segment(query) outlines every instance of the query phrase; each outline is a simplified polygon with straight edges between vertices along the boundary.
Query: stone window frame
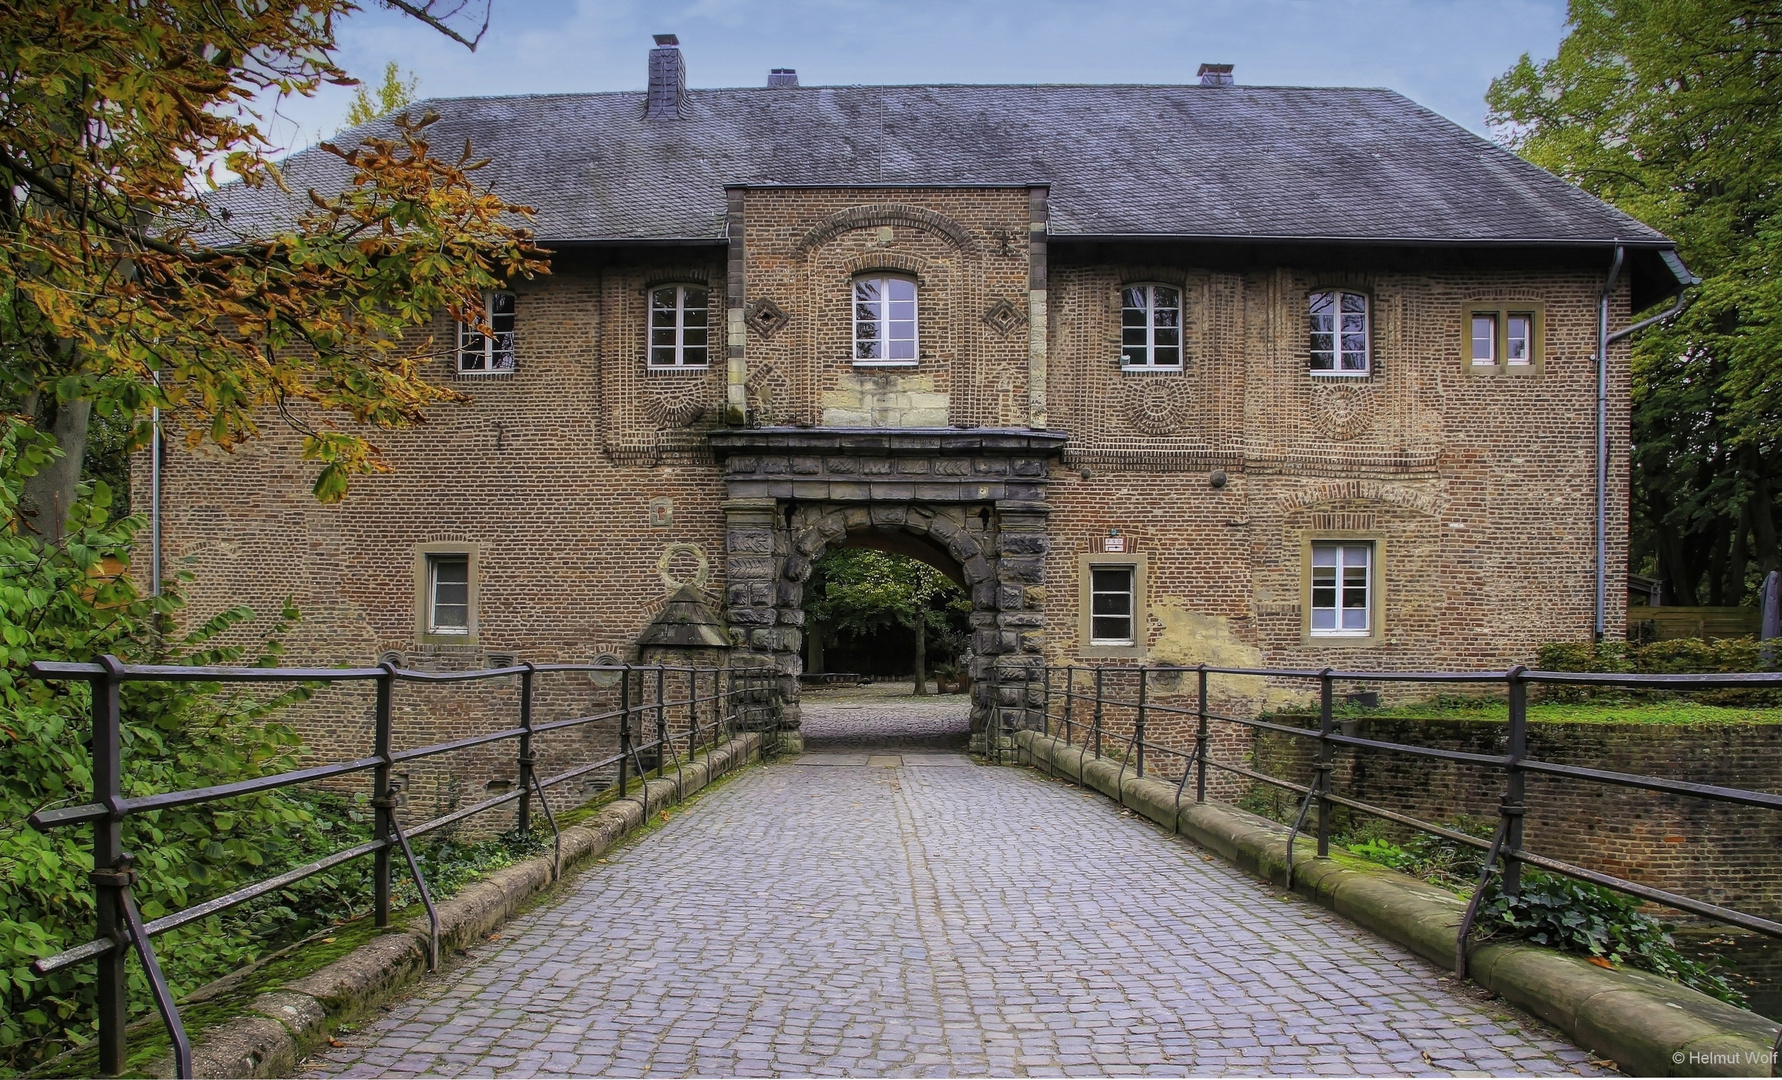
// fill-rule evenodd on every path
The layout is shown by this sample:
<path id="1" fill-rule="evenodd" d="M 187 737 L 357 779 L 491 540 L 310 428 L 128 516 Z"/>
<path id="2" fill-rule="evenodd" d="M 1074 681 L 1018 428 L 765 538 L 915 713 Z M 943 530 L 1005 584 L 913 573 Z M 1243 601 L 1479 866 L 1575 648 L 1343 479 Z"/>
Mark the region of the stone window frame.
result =
<path id="1" fill-rule="evenodd" d="M 1378 367 L 1376 332 L 1377 326 L 1378 297 L 1372 288 L 1337 282 L 1316 284 L 1305 291 L 1300 307 L 1301 317 L 1306 318 L 1305 328 L 1306 358 L 1305 368 L 1309 376 L 1317 380 L 1366 380 L 1374 377 Z M 1366 303 L 1365 346 L 1366 368 L 1358 370 L 1341 370 L 1341 295 L 1345 293 L 1362 297 Z M 1321 293 L 1331 293 L 1336 295 L 1337 317 L 1333 332 L 1334 336 L 1333 368 L 1328 369 L 1312 367 L 1310 304 L 1313 297 Z"/>
<path id="2" fill-rule="evenodd" d="M 1187 336 L 1188 289 L 1181 282 L 1144 278 L 1122 281 L 1117 290 L 1121 340 L 1120 357 L 1120 369 L 1124 374 L 1182 374 L 1186 369 L 1188 345 Z M 1125 341 L 1124 312 L 1128 310 L 1125 300 L 1126 290 L 1134 288 L 1143 288 L 1151 291 L 1148 298 L 1154 298 L 1154 289 L 1165 288 L 1175 291 L 1177 298 L 1177 361 L 1173 364 L 1159 364 L 1149 359 L 1143 364 L 1128 363 Z M 1156 328 L 1153 320 L 1147 327 L 1147 343 L 1144 347 L 1148 358 L 1154 355 L 1155 345 L 1153 340 Z M 1146 310 L 1155 313 L 1155 304 Z"/>
<path id="3" fill-rule="evenodd" d="M 494 333 L 482 334 L 473 324 L 457 322 L 457 346 L 453 368 L 455 376 L 463 378 L 492 378 L 511 377 L 517 369 L 518 294 L 510 289 L 484 291 L 481 317 Z M 497 297 L 506 297 L 510 302 L 511 311 L 498 314 L 493 310 Z M 495 321 L 499 314 L 510 321 L 508 331 L 497 330 Z M 483 367 L 466 367 L 466 357 L 479 354 Z M 472 338 L 477 339 L 473 348 Z"/>
<path id="4" fill-rule="evenodd" d="M 1377 532 L 1345 530 L 1307 530 L 1301 541 L 1301 640 L 1303 645 L 1316 648 L 1343 648 L 1376 647 L 1384 643 L 1388 591 L 1386 587 L 1387 543 Z M 1342 544 L 1366 543 L 1371 549 L 1369 564 L 1369 630 L 1364 634 L 1312 630 L 1312 565 L 1314 544 Z"/>
<path id="5" fill-rule="evenodd" d="M 690 278 L 655 281 L 650 282 L 644 290 L 645 370 L 651 373 L 678 372 L 702 372 L 710 370 L 712 353 L 719 347 L 714 340 L 716 327 L 712 315 L 714 289 L 707 281 Z M 686 308 L 684 302 L 685 291 L 691 288 L 707 293 L 706 312 L 706 361 L 702 363 L 688 363 L 681 359 L 687 346 L 682 340 L 687 328 L 680 319 Z M 677 292 L 677 314 L 675 354 L 677 358 L 673 363 L 656 363 L 655 356 L 657 347 L 655 340 L 654 312 L 655 292 L 667 288 L 675 288 Z"/>
<path id="6" fill-rule="evenodd" d="M 1545 301 L 1526 300 L 1481 299 L 1463 303 L 1460 313 L 1460 346 L 1459 357 L 1463 374 L 1484 376 L 1495 375 L 1525 376 L 1541 374 L 1544 370 L 1546 330 Z M 1516 316 L 1528 316 L 1531 320 L 1529 359 L 1527 363 L 1513 364 L 1507 360 L 1507 335 L 1509 319 Z M 1494 319 L 1494 363 L 1478 365 L 1473 358 L 1473 320 L 1477 315 Z"/>
<path id="7" fill-rule="evenodd" d="M 480 635 L 480 544 L 462 541 L 433 541 L 415 545 L 412 566 L 415 603 L 415 641 L 423 645 L 454 645 L 469 646 L 478 644 Z M 466 633 L 435 632 L 431 626 L 432 586 L 432 567 L 435 557 L 441 555 L 465 555 L 467 563 L 467 629 Z"/>
<path id="8" fill-rule="evenodd" d="M 1148 624 L 1148 575 L 1147 556 L 1142 552 L 1111 553 L 1085 552 L 1078 555 L 1078 623 L 1076 655 L 1087 658 L 1144 658 L 1147 654 Z M 1091 569 L 1097 566 L 1130 567 L 1133 571 L 1133 643 L 1129 645 L 1093 644 L 1091 623 Z"/>

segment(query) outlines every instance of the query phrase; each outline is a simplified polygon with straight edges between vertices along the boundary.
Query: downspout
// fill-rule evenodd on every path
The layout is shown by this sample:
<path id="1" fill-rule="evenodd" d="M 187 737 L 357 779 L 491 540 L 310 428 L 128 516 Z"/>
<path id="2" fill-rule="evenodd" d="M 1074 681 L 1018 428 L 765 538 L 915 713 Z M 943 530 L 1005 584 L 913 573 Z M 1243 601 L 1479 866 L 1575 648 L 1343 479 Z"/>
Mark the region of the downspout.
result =
<path id="1" fill-rule="evenodd" d="M 1604 288 L 1599 298 L 1599 325 L 1597 357 L 1596 440 L 1596 562 L 1593 640 L 1600 644 L 1605 636 L 1606 614 L 1606 513 L 1608 470 L 1607 404 L 1608 384 L 1607 348 L 1610 340 L 1609 333 L 1610 304 L 1625 257 L 1625 248 L 1617 243 Z"/>
<path id="2" fill-rule="evenodd" d="M 161 510 L 162 464 L 162 433 L 161 414 L 158 403 L 152 407 L 151 420 L 152 433 L 151 454 L 151 595 L 159 597 L 162 590 L 162 533 Z M 157 390 L 160 384 L 160 374 L 157 370 L 153 375 Z"/>
<path id="3" fill-rule="evenodd" d="M 1606 421 L 1607 387 L 1607 347 L 1645 328 L 1670 319 L 1680 313 L 1685 303 L 1688 288 L 1701 279 L 1691 277 L 1679 288 L 1670 307 L 1660 313 L 1612 333 L 1608 332 L 1609 304 L 1624 259 L 1624 249 L 1617 244 L 1614 258 L 1600 302 L 1599 320 L 1597 427 L 1598 432 L 1596 593 L 1594 639 L 1600 644 L 1605 634 L 1606 566 L 1606 509 L 1608 450 Z"/>

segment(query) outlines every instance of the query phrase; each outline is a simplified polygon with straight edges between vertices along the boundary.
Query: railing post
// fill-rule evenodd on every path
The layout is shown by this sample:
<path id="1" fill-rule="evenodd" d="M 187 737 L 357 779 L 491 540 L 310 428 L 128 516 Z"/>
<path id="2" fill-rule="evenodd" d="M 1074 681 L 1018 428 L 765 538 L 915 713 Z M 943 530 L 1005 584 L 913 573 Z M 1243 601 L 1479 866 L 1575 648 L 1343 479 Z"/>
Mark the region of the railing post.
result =
<path id="1" fill-rule="evenodd" d="M 530 662 L 526 662 L 520 677 L 520 725 L 523 732 L 520 736 L 517 760 L 519 795 L 516 830 L 521 837 L 529 836 L 532 828 L 531 809 L 534 762 L 532 750 L 533 720 L 532 710 L 534 665 Z"/>
<path id="2" fill-rule="evenodd" d="M 380 844 L 373 854 L 374 923 L 381 928 L 389 925 L 391 897 L 391 847 L 394 842 L 393 815 L 393 795 L 391 790 L 392 750 L 392 702 L 395 668 L 393 664 L 386 662 L 379 665 L 383 673 L 377 677 L 374 723 L 374 755 L 381 760 L 373 772 L 374 837 Z"/>
<path id="3" fill-rule="evenodd" d="M 618 797 L 623 799 L 627 792 L 631 734 L 630 729 L 632 668 L 625 664 L 621 674 L 621 709 L 619 723 L 619 752 Z"/>
<path id="4" fill-rule="evenodd" d="M 656 744 L 655 757 L 658 776 L 664 775 L 667 752 L 667 721 L 665 707 L 665 667 L 659 663 L 656 672 Z"/>
<path id="5" fill-rule="evenodd" d="M 112 811 L 106 818 L 94 822 L 92 883 L 95 889 L 97 936 L 111 940 L 115 947 L 98 957 L 97 1012 L 100 1073 L 115 1076 L 123 1071 L 126 1055 L 126 1031 L 128 1020 L 127 957 L 124 894 L 130 879 L 129 860 L 122 849 L 121 678 L 122 663 L 109 653 L 99 659 L 107 674 L 91 680 L 92 778 L 95 801 L 105 803 Z"/>
<path id="6" fill-rule="evenodd" d="M 1075 696 L 1074 677 L 1074 666 L 1066 664 L 1064 671 L 1066 677 L 1065 700 L 1062 722 L 1065 741 L 1067 746 L 1072 743 L 1074 736 L 1072 720 L 1072 709 Z"/>
<path id="7" fill-rule="evenodd" d="M 1508 761 L 1506 768 L 1506 791 L 1502 812 L 1504 817 L 1506 851 L 1511 853 L 1521 850 L 1523 839 L 1526 775 L 1521 764 L 1526 755 L 1527 714 L 1527 684 L 1523 677 L 1524 665 L 1517 665 L 1508 672 L 1508 708 L 1509 712 Z M 1507 853 L 1504 864 L 1502 891 L 1506 896 L 1519 895 L 1522 862 Z"/>
<path id="8" fill-rule="evenodd" d="M 1198 669 L 1198 694 L 1196 751 L 1197 773 L 1197 788 L 1196 801 L 1204 803 L 1206 795 L 1206 783 L 1209 736 L 1207 704 L 1208 700 L 1208 673 L 1206 663 L 1201 663 Z"/>
<path id="9" fill-rule="evenodd" d="M 1103 692 L 1105 667 L 1097 666 L 1095 672 L 1094 743 L 1094 755 L 1099 759 L 1102 755 Z"/>
<path id="10" fill-rule="evenodd" d="M 1142 778 L 1144 774 L 1144 750 L 1147 714 L 1147 696 L 1148 670 L 1142 663 L 1139 669 L 1138 708 L 1135 726 L 1134 749 L 1136 756 L 1136 775 Z"/>
<path id="11" fill-rule="evenodd" d="M 1329 740 L 1334 731 L 1333 710 L 1333 686 L 1332 669 L 1326 667 L 1320 675 L 1320 719 L 1319 752 L 1316 783 L 1319 810 L 1317 844 L 1317 857 L 1328 858 L 1331 827 L 1331 805 L 1327 798 L 1334 761 L 1334 744 Z"/>

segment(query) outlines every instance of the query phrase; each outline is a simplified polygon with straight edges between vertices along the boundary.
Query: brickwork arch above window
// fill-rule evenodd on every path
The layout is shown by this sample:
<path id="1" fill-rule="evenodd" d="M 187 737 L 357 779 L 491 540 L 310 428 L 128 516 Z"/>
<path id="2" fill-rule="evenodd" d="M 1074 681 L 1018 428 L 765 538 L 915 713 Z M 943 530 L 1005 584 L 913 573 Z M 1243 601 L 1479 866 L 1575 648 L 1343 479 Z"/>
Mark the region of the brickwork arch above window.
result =
<path id="1" fill-rule="evenodd" d="M 930 209 L 904 204 L 883 203 L 851 207 L 833 214 L 806 232 L 796 245 L 795 252 L 802 257 L 843 233 L 859 229 L 887 226 L 902 226 L 920 230 L 940 236 L 961 250 L 975 251 L 977 246 L 967 228 L 953 219 Z"/>
<path id="2" fill-rule="evenodd" d="M 920 287 L 927 288 L 931 284 L 926 275 L 929 265 L 928 260 L 916 255 L 907 253 L 879 251 L 862 253 L 849 257 L 842 262 L 842 268 L 852 278 L 875 273 L 912 277 Z"/>

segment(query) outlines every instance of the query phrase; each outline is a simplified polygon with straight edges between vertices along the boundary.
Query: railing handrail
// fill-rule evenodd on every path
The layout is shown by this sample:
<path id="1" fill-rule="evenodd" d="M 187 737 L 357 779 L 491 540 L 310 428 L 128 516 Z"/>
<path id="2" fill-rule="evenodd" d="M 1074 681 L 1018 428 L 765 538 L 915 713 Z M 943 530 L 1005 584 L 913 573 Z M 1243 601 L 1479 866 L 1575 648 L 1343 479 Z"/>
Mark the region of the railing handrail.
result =
<path id="1" fill-rule="evenodd" d="M 93 940 L 32 963 L 42 975 L 88 960 L 99 961 L 99 1071 L 115 1075 L 124 1063 L 126 1012 L 123 954 L 136 949 L 149 976 L 153 995 L 174 1043 L 176 1074 L 191 1075 L 190 1044 L 150 941 L 154 937 L 267 894 L 357 858 L 374 857 L 372 911 L 379 926 L 389 924 L 391 852 L 403 855 L 428 910 L 431 943 L 430 968 L 438 963 L 438 914 L 408 840 L 516 801 L 520 825 L 527 826 L 535 794 L 556 837 L 554 872 L 560 872 L 561 834 L 545 796 L 547 789 L 616 765 L 621 795 L 629 786 L 627 765 L 636 765 L 639 780 L 646 779 L 645 754 L 658 777 L 668 775 L 670 755 L 678 786 L 684 744 L 690 761 L 708 730 L 714 746 L 726 728 L 735 731 L 739 672 L 755 668 L 657 664 L 518 664 L 456 672 L 416 671 L 387 663 L 372 667 L 245 667 L 124 664 L 110 655 L 91 663 L 37 661 L 26 670 L 41 681 L 88 681 L 93 687 L 94 801 L 39 810 L 27 819 L 39 831 L 92 822 L 99 931 Z M 139 796 L 123 795 L 119 687 L 126 682 L 184 683 L 373 682 L 375 686 L 373 754 L 229 783 Z M 125 818 L 147 812 L 200 805 L 368 771 L 373 772 L 373 838 L 144 923 L 131 896 L 131 857 L 122 851 L 120 827 Z M 392 688 L 399 682 L 455 684 L 518 676 L 519 725 L 408 749 L 394 750 Z M 514 788 L 405 829 L 396 818 L 398 785 L 390 775 L 395 764 L 503 742 L 516 739 L 521 782 Z M 605 711 L 540 723 L 533 722 L 534 676 L 540 673 L 612 673 L 620 705 Z M 533 736 L 618 719 L 619 752 L 541 780 L 534 771 Z M 656 715 L 654 739 L 633 741 L 629 720 L 648 708 Z M 684 688 L 685 697 L 669 697 L 669 674 Z M 686 728 L 677 734 L 669 724 L 670 713 Z M 700 682 L 710 675 L 710 693 L 701 693 Z M 700 705 L 713 706 L 701 724 Z M 654 671 L 654 687 L 639 675 Z"/>
<path id="2" fill-rule="evenodd" d="M 1298 822 L 1289 834 L 1288 873 L 1291 886 L 1295 838 L 1310 806 L 1318 806 L 1317 847 L 1320 858 L 1328 855 L 1331 807 L 1340 806 L 1392 821 L 1486 852 L 1488 860 L 1457 936 L 1456 971 L 1465 974 L 1466 944 L 1485 885 L 1501 857 L 1504 893 L 1517 895 L 1522 865 L 1533 866 L 1763 934 L 1782 937 L 1782 922 L 1587 868 L 1529 850 L 1523 844 L 1524 775 L 1532 773 L 1782 811 L 1782 794 L 1527 759 L 1527 688 L 1529 684 L 1692 690 L 1782 687 L 1782 671 L 1662 674 L 1540 671 L 1521 667 L 1485 672 L 1354 671 L 1115 663 L 1047 665 L 1041 669 L 1042 730 L 1053 736 L 1053 701 L 1063 702 L 1056 735 L 1073 746 L 1080 731 L 1084 756 L 1101 757 L 1104 733 L 1113 715 L 1124 715 L 1132 727 L 1118 774 L 1123 785 L 1129 758 L 1136 758 L 1136 775 L 1144 775 L 1144 751 L 1160 751 L 1183 763 L 1176 786 L 1178 811 L 1191 772 L 1197 775 L 1195 801 L 1204 802 L 1209 768 L 1303 795 Z M 1509 689 L 1506 753 L 1477 753 L 1345 734 L 1334 716 L 1334 684 L 1362 682 L 1503 684 Z M 1488 841 L 1403 813 L 1338 794 L 1330 789 L 1336 747 L 1410 755 L 1503 770 L 1506 786 L 1496 838 Z M 1302 717 L 1317 724 L 1302 727 L 1210 711 L 1208 677 L 1218 675 L 1314 680 L 1319 684 L 1317 706 Z M 1210 752 L 1209 720 L 1316 742 L 1310 784 L 1301 784 L 1239 764 L 1216 760 Z M 1146 716 L 1155 713 L 1197 718 L 1190 751 L 1146 740 Z M 1151 684 L 1156 675 L 1197 674 L 1197 686 L 1164 691 Z M 1193 706 L 1161 704 L 1153 693 L 1192 699 Z M 1136 682 L 1136 696 L 1119 698 L 1110 690 L 1130 690 Z M 1094 706 L 1072 714 L 1076 701 Z"/>

